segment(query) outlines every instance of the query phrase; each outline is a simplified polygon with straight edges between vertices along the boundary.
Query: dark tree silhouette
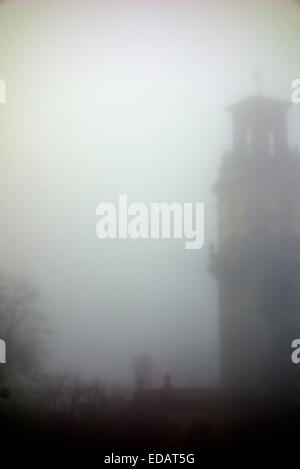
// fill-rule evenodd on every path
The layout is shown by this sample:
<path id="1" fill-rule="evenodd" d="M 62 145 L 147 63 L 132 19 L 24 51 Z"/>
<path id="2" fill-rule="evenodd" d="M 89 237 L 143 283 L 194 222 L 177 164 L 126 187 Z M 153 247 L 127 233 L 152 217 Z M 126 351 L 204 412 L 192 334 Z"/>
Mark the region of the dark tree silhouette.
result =
<path id="1" fill-rule="evenodd" d="M 0 336 L 6 343 L 7 354 L 6 359 L 6 364 L 0 365 L 0 387 L 15 385 L 22 386 L 26 382 L 33 381 L 37 374 L 45 353 L 44 339 L 47 332 L 45 317 L 35 307 L 37 292 L 24 282 L 9 279 L 1 275 L 0 282 Z"/>

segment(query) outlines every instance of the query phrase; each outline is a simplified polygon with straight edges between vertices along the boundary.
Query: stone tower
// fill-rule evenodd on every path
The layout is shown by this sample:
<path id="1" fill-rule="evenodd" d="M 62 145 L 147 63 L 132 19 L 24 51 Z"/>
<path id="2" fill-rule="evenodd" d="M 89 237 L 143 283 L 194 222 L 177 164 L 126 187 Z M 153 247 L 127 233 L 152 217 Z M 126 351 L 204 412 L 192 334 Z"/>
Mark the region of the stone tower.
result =
<path id="1" fill-rule="evenodd" d="M 224 156 L 218 179 L 214 189 L 217 196 L 218 229 L 219 239 L 217 252 L 212 253 L 211 270 L 217 280 L 219 289 L 221 371 L 223 387 L 229 389 L 257 395 L 261 392 L 268 396 L 272 395 L 289 396 L 299 392 L 300 378 L 299 368 L 291 362 L 291 341 L 300 336 L 300 311 L 299 307 L 300 287 L 300 169 L 298 152 L 289 148 L 287 140 L 287 119 L 288 103 L 256 95 L 233 105 L 229 108 L 233 122 L 233 149 Z"/>

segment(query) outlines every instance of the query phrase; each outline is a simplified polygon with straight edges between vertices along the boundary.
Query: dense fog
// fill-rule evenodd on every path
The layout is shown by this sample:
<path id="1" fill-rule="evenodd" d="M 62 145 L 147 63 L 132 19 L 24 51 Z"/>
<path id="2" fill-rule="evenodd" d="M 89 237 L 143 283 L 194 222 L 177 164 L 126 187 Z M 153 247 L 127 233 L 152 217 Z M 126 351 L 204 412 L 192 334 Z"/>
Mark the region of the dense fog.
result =
<path id="1" fill-rule="evenodd" d="M 217 282 L 208 270 L 211 249 L 218 246 L 216 199 L 212 189 L 217 179 L 224 153 L 232 148 L 232 122 L 228 106 L 257 93 L 290 102 L 291 82 L 300 75 L 299 54 L 299 13 L 295 1 L 189 1 L 119 1 L 85 2 L 70 1 L 32 2 L 1 2 L 0 7 L 0 78 L 6 81 L 7 103 L 0 106 L 1 241 L 0 248 L 2 275 L 27 283 L 37 291 L 34 307 L 45 315 L 46 325 L 44 365 L 47 371 L 76 373 L 86 379 L 98 378 L 107 383 L 134 384 L 134 357 L 143 353 L 152 357 L 152 386 L 159 386 L 167 372 L 175 386 L 213 388 L 220 385 L 219 311 Z M 99 239 L 96 235 L 97 207 L 102 201 L 117 204 L 119 194 L 126 194 L 129 202 L 205 203 L 205 246 L 198 250 L 186 250 L 181 239 Z M 300 143 L 299 131 L 300 116 L 298 106 L 291 106 L 288 112 L 288 137 L 291 148 Z"/>

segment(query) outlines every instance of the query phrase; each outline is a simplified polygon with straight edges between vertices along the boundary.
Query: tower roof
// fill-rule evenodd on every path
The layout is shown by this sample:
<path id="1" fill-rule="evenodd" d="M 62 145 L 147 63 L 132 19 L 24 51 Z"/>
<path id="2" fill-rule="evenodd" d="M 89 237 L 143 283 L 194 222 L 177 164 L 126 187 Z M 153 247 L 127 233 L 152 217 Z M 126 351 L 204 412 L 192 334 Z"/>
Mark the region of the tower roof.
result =
<path id="1" fill-rule="evenodd" d="M 253 113 L 259 112 L 263 109 L 272 113 L 284 112 L 287 108 L 291 106 L 291 103 L 287 101 L 283 101 L 264 96 L 257 94 L 242 100 L 228 107 L 229 110 L 233 113 L 244 113 L 255 112 Z"/>

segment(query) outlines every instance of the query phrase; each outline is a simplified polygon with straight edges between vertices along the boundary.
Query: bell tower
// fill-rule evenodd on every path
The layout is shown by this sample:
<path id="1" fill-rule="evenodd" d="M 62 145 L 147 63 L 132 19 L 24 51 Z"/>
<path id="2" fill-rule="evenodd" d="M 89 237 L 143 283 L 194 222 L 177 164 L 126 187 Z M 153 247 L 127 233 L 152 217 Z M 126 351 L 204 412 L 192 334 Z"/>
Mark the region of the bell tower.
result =
<path id="1" fill-rule="evenodd" d="M 300 336 L 299 286 L 300 282 L 300 186 L 299 181 L 300 169 L 298 152 L 289 148 L 287 140 L 287 119 L 288 103 L 256 95 L 233 105 L 229 108 L 233 124 L 233 149 L 224 155 L 217 183 L 214 188 L 217 198 L 218 232 L 218 249 L 212 256 L 210 270 L 218 281 L 219 293 L 221 372 L 223 388 L 241 391 L 246 394 L 259 393 L 290 396 L 299 392 L 300 384 L 299 368 L 291 362 L 291 341 Z"/>

